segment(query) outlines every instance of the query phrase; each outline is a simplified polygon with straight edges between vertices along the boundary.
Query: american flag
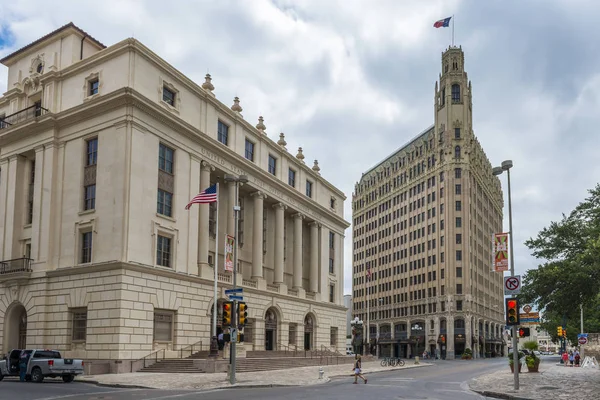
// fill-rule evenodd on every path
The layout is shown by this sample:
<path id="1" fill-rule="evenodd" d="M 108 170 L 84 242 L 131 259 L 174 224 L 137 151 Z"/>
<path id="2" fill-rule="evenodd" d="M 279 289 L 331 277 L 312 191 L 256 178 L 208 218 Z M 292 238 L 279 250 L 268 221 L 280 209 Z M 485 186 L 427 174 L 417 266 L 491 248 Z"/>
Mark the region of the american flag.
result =
<path id="1" fill-rule="evenodd" d="M 204 190 L 197 195 L 189 202 L 185 208 L 188 211 L 193 204 L 203 204 L 217 202 L 217 189 L 216 184 Z"/>
<path id="2" fill-rule="evenodd" d="M 367 263 L 367 280 L 369 280 L 370 281 L 372 273 L 371 274 L 371 270 L 370 263 Z"/>

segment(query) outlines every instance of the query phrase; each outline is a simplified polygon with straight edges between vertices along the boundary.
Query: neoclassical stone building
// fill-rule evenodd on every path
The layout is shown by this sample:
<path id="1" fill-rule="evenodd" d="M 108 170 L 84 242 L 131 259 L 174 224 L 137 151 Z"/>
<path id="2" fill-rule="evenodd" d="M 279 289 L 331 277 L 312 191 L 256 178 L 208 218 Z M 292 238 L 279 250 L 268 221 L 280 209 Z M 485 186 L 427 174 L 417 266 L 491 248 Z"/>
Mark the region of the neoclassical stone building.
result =
<path id="1" fill-rule="evenodd" d="M 348 224 L 343 217 L 344 194 L 321 176 L 317 161 L 311 166 L 306 165 L 301 147 L 295 156 L 288 152 L 283 132 L 276 143 L 268 136 L 262 116 L 255 127 L 243 118 L 240 101 L 236 96 L 230 108 L 216 99 L 210 75 L 201 86 L 189 79 L 138 41 L 130 38 L 108 47 L 70 23 L 0 60 L 8 69 L 8 90 L 0 100 L 0 341 L 3 352 L 13 348 L 52 348 L 92 362 L 97 371 L 128 369 L 128 362 L 163 348 L 173 352 L 200 341 L 207 350 L 211 331 L 215 259 L 218 259 L 219 302 L 225 298 L 223 290 L 232 287 L 232 273 L 223 269 L 224 238 L 234 234 L 235 188 L 224 181 L 224 174 L 247 175 L 250 181 L 240 187 L 239 253 L 238 280 L 249 308 L 249 323 L 244 330 L 246 350 L 297 348 L 345 350 L 346 309 L 343 304 L 343 238 Z M 216 204 L 194 205 L 188 212 L 184 207 L 199 191 L 219 182 L 219 217 Z M 216 220 L 219 224 L 219 251 L 215 254 Z"/>
<path id="2" fill-rule="evenodd" d="M 466 348 L 472 349 L 475 357 L 503 353 L 503 274 L 491 271 L 491 239 L 494 232 L 502 232 L 503 199 L 499 179 L 492 175 L 492 168 L 472 129 L 472 88 L 464 68 L 464 54 L 461 48 L 451 46 L 442 55 L 442 72 L 435 87 L 434 124 L 375 166 L 363 174 L 353 194 L 353 315 L 370 324 L 370 335 L 380 354 L 404 357 L 422 354 L 424 350 L 451 358 L 460 356 Z"/>

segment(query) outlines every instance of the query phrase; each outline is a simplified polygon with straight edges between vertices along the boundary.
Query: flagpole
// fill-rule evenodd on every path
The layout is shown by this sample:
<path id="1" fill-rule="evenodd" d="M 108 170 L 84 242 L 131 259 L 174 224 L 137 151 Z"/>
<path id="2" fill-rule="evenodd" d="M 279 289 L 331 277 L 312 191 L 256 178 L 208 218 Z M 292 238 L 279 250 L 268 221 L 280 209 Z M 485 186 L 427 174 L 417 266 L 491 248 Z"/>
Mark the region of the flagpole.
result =
<path id="1" fill-rule="evenodd" d="M 217 301 L 218 301 L 217 297 L 218 287 L 217 289 L 218 273 L 218 253 L 219 223 L 219 184 L 217 181 L 216 186 L 217 207 L 216 214 L 216 225 L 215 230 L 216 234 L 215 241 L 215 249 L 214 272 L 214 292 L 213 325 L 213 336 L 217 336 Z"/>
<path id="2" fill-rule="evenodd" d="M 455 20 L 454 15 L 452 15 L 452 46 L 454 46 L 454 22 Z"/>

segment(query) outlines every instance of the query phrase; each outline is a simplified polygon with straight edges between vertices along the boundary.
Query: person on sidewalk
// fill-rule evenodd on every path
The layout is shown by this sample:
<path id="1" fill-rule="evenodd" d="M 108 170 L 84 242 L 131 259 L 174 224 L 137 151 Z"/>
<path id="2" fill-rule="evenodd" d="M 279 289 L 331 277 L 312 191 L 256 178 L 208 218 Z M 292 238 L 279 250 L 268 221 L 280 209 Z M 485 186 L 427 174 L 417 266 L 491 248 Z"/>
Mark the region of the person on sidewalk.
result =
<path id="1" fill-rule="evenodd" d="M 575 367 L 579 367 L 580 365 L 580 354 L 578 350 L 575 350 L 574 354 L 575 366 Z"/>
<path id="2" fill-rule="evenodd" d="M 569 366 L 568 365 L 568 354 L 565 350 L 562 354 L 562 360 L 565 367 Z"/>
<path id="3" fill-rule="evenodd" d="M 367 379 L 362 375 L 362 370 L 361 355 L 356 355 L 356 360 L 354 366 L 354 373 L 355 379 L 353 383 L 353 384 L 357 384 L 357 380 L 359 376 L 363 380 L 365 384 L 367 383 Z"/>

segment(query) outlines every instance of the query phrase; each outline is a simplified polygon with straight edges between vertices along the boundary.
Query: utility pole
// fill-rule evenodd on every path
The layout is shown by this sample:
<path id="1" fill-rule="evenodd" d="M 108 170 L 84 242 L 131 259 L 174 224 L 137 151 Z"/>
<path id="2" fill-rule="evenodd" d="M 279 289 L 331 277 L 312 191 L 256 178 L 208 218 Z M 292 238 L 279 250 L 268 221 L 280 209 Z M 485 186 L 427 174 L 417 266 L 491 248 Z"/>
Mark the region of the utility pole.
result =
<path id="1" fill-rule="evenodd" d="M 583 305 L 581 302 L 580 307 L 580 333 L 582 334 L 584 333 L 583 318 Z M 584 354 L 584 345 L 580 345 L 580 356 L 581 362 L 583 362 Z"/>

